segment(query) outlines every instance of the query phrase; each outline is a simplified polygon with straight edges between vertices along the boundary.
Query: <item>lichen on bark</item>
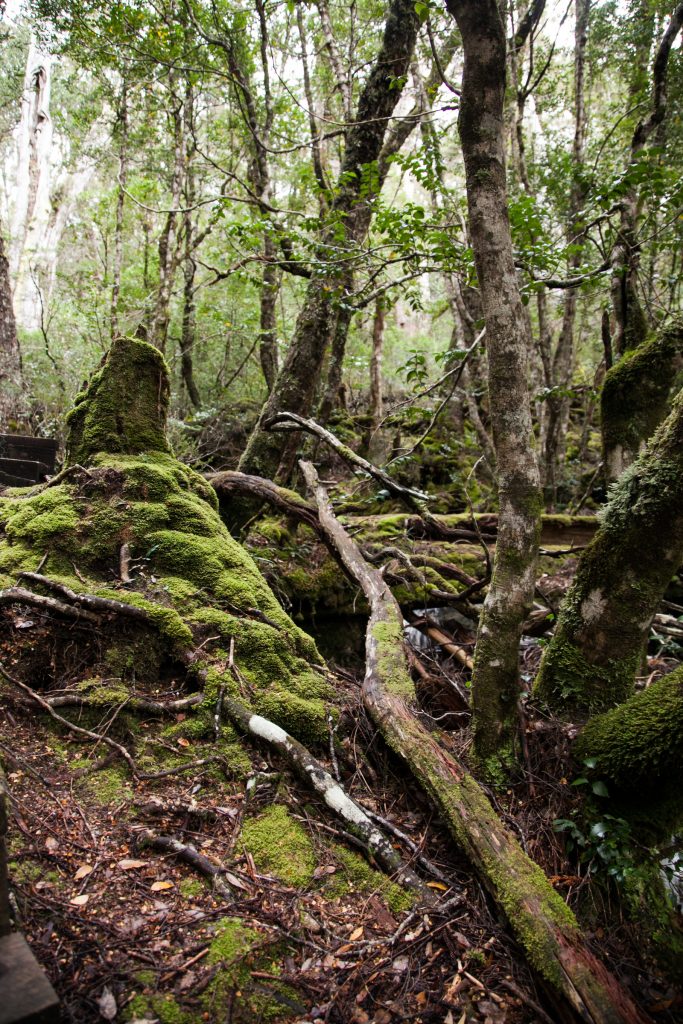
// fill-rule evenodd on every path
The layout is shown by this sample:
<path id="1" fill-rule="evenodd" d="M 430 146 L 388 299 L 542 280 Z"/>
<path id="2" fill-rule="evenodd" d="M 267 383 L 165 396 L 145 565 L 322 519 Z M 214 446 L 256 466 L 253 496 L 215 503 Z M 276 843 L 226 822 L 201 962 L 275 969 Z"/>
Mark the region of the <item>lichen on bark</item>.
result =
<path id="1" fill-rule="evenodd" d="M 633 350 L 627 351 L 606 375 L 601 394 L 601 409 L 603 456 L 607 480 L 613 483 L 635 459 L 641 448 L 667 414 L 670 394 L 676 391 L 683 367 L 683 316 L 678 315 L 668 319 L 651 338 Z"/>
<path id="2" fill-rule="evenodd" d="M 556 710 L 571 709 L 577 713 L 603 711 L 627 699 L 632 693 L 636 670 L 647 640 L 652 619 L 667 586 L 683 561 L 683 393 L 679 393 L 668 416 L 643 452 L 612 489 L 598 533 L 582 555 L 576 576 L 563 605 L 556 632 L 543 658 L 534 691 Z"/>

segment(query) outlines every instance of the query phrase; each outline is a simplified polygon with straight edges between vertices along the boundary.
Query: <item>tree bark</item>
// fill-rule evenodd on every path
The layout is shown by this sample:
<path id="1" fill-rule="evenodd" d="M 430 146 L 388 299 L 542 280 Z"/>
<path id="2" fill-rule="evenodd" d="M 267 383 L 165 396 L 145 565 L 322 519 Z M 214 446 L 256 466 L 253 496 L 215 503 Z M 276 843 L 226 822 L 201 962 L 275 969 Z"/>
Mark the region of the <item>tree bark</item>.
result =
<path id="1" fill-rule="evenodd" d="M 612 296 L 616 326 L 613 351 L 619 356 L 643 343 L 647 334 L 648 324 L 639 299 L 637 283 L 640 249 L 637 239 L 638 193 L 635 186 L 631 186 L 622 200 L 621 215 L 617 238 L 611 254 L 612 278 Z M 653 132 L 663 124 L 667 111 L 667 94 L 668 62 L 671 49 L 683 25 L 683 3 L 678 3 L 660 40 L 653 67 L 652 107 L 648 116 L 639 121 L 632 136 L 628 170 L 634 166 Z M 648 39 L 643 46 L 643 64 L 647 61 L 649 45 Z M 653 24 L 651 10 L 643 5 L 646 18 Z M 635 98 L 640 90 L 634 86 Z"/>
<path id="2" fill-rule="evenodd" d="M 646 1020 L 606 968 L 589 951 L 573 914 L 494 812 L 483 790 L 452 755 L 441 748 L 410 711 L 406 702 L 414 699 L 414 688 L 409 674 L 402 642 L 403 616 L 381 573 L 366 563 L 354 541 L 338 523 L 312 466 L 301 463 L 308 485 L 315 492 L 321 523 L 338 550 L 349 574 L 359 583 L 372 609 L 366 632 L 366 672 L 363 688 L 363 703 L 391 749 L 406 762 L 416 779 L 437 805 L 455 842 L 466 854 L 484 884 L 504 912 L 531 965 L 562 1004 L 583 1021 L 610 1024 L 635 1024 Z"/>
<path id="3" fill-rule="evenodd" d="M 679 668 L 658 680 L 617 707 L 590 719 L 574 745 L 573 753 L 578 760 L 595 759 L 595 774 L 607 780 L 611 798 L 617 799 L 620 805 L 640 813 L 645 809 L 651 819 L 654 807 L 674 797 L 675 807 L 679 821 L 683 811 L 683 669 Z M 668 823 L 675 829 L 678 821 Z"/>
<path id="4" fill-rule="evenodd" d="M 667 321 L 653 338 L 623 356 L 606 374 L 600 397 L 603 458 L 607 483 L 614 483 L 624 470 L 633 463 L 645 443 L 655 431 L 668 412 L 670 392 L 678 373 L 683 367 L 683 316 Z"/>
<path id="5" fill-rule="evenodd" d="M 355 120 L 346 132 L 346 146 L 335 197 L 324 223 L 318 255 L 320 267 L 311 278 L 306 296 L 286 358 L 240 462 L 240 470 L 285 481 L 293 468 L 296 449 L 288 440 L 268 432 L 263 425 L 278 412 L 286 410 L 305 415 L 311 410 L 334 320 L 335 303 L 340 297 L 340 272 L 330 266 L 330 252 L 337 253 L 363 240 L 368 229 L 372 212 L 370 200 L 378 187 L 367 179 L 381 153 L 387 123 L 400 97 L 417 36 L 418 20 L 412 3 L 407 0 L 393 0 L 388 14 L 381 48 L 359 99 Z"/>
<path id="6" fill-rule="evenodd" d="M 175 93 L 175 76 L 170 74 L 170 87 L 173 106 L 172 115 L 174 130 L 173 166 L 171 184 L 171 203 L 158 244 L 159 260 L 159 278 L 155 308 L 149 340 L 161 351 L 165 352 L 170 316 L 170 305 L 176 266 L 177 223 L 184 168 L 184 153 L 182 103 Z"/>
<path id="7" fill-rule="evenodd" d="M 654 614 L 667 586 L 683 560 L 683 393 L 678 393 L 672 411 L 636 462 L 622 475 L 613 492 L 598 533 L 581 558 L 575 580 L 563 604 L 556 631 L 543 659 L 534 691 L 554 709 L 586 712 L 603 711 L 627 699 L 633 691 L 634 680 Z"/>
<path id="8" fill-rule="evenodd" d="M 194 256 L 197 243 L 192 209 L 196 198 L 195 179 L 193 163 L 194 147 L 194 92 L 191 80 L 187 80 L 183 117 L 185 126 L 184 133 L 186 151 L 185 156 L 185 211 L 183 215 L 184 241 L 183 274 L 183 308 L 180 343 L 181 357 L 181 375 L 189 398 L 195 409 L 201 408 L 201 400 L 194 376 L 194 362 L 193 357 L 196 333 L 196 314 L 195 291 L 196 262 Z"/>
<path id="9" fill-rule="evenodd" d="M 496 455 L 500 509 L 499 530 L 493 575 L 480 623 L 472 685 L 476 753 L 483 760 L 510 756 L 517 728 L 518 656 L 521 627 L 532 601 L 540 524 L 541 500 L 539 472 L 535 453 L 527 378 L 527 355 L 530 343 L 515 270 L 507 206 L 503 105 L 505 86 L 505 34 L 496 0 L 476 4 L 463 0 L 448 0 L 447 6 L 461 30 L 465 53 L 459 126 L 465 164 L 470 228 L 487 332 L 488 380 L 493 438 Z"/>
<path id="10" fill-rule="evenodd" d="M 559 388 L 559 393 L 551 391 L 547 399 L 543 457 L 543 475 L 546 503 L 552 510 L 557 500 L 558 475 L 569 416 L 570 398 L 564 393 L 571 382 L 574 357 L 574 328 L 577 304 L 577 289 L 570 288 L 565 293 L 562 324 L 552 362 L 552 388 Z M 588 35 L 590 1 L 586 0 L 575 0 L 574 101 L 574 134 L 572 154 L 572 180 L 566 233 L 567 243 L 574 247 L 568 261 L 568 278 L 576 275 L 582 263 L 582 252 L 578 245 L 582 235 L 579 220 L 579 214 L 585 200 L 585 190 L 581 176 L 584 158 L 586 119 L 584 80 L 585 76 L 585 57 Z"/>
<path id="11" fill-rule="evenodd" d="M 119 160 L 118 183 L 114 241 L 111 301 L 111 338 L 112 342 L 119 334 L 119 305 L 123 257 L 123 225 L 128 162 L 128 86 L 124 79 L 121 90 L 117 120 L 117 128 L 119 136 Z"/>
<path id="12" fill-rule="evenodd" d="M 21 363 L 21 353 L 17 334 L 13 306 L 8 260 L 5 253 L 2 226 L 0 222 L 0 421 L 6 421 L 16 415 L 15 400 L 12 393 L 18 393 L 21 385 L 22 368 Z"/>

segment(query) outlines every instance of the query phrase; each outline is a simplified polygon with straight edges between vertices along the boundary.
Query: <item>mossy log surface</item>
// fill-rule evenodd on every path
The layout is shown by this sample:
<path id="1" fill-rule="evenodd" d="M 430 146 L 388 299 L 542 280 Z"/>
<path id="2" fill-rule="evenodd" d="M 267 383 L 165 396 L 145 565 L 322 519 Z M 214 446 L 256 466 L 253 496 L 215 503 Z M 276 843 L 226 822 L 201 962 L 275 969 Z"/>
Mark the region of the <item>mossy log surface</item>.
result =
<path id="1" fill-rule="evenodd" d="M 311 466 L 302 463 L 307 482 L 316 495 L 321 521 L 338 549 L 349 572 L 357 579 L 371 608 L 366 637 L 366 673 L 363 688 L 364 703 L 390 748 L 409 765 L 411 772 L 436 803 L 450 833 L 467 856 L 507 918 L 530 963 L 557 998 L 583 1021 L 628 1024 L 646 1020 L 604 965 L 588 950 L 573 913 L 500 820 L 477 781 L 447 752 L 442 749 L 413 715 L 408 704 L 415 698 L 403 646 L 403 617 L 382 575 L 366 563 L 358 547 L 337 520 Z"/>
<path id="2" fill-rule="evenodd" d="M 146 609 L 154 625 L 153 635 L 143 626 L 108 629 L 98 642 L 97 664 L 87 666 L 90 673 L 127 680 L 157 678 L 162 663 L 181 659 L 182 652 L 205 645 L 195 671 L 204 669 L 207 723 L 221 685 L 240 698 L 238 683 L 226 667 L 231 646 L 253 710 L 275 720 L 301 741 L 327 736 L 326 705 L 330 692 L 314 642 L 290 620 L 261 575 L 254 561 L 228 532 L 218 514 L 216 495 L 204 479 L 172 456 L 164 435 L 168 386 L 167 370 L 159 351 L 141 341 L 119 339 L 70 413 L 68 451 L 72 471 L 53 487 L 6 490 L 0 500 L 0 588 L 12 588 L 21 572 L 33 572 L 43 562 L 42 572 L 73 590 L 117 600 Z M 130 550 L 133 582 L 125 585 L 119 578 L 120 554 L 123 544 Z"/>
<path id="3" fill-rule="evenodd" d="M 674 401 L 672 411 L 641 455 L 612 489 L 610 501 L 603 513 L 600 529 L 580 560 L 575 580 L 564 602 L 555 635 L 547 648 L 536 683 L 536 693 L 553 708 L 592 713 L 607 710 L 631 696 L 636 673 L 653 617 L 668 585 L 683 561 L 683 392 Z"/>

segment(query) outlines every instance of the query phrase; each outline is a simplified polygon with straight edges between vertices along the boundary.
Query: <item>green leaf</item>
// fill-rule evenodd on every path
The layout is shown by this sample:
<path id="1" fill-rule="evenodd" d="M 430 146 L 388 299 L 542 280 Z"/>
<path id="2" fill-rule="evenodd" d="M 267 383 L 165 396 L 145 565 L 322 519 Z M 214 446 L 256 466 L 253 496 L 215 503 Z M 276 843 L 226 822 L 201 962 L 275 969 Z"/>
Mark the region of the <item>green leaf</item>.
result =
<path id="1" fill-rule="evenodd" d="M 593 782 L 592 791 L 595 795 L 603 797 L 608 797 L 609 793 L 607 788 L 604 782 L 600 780 Z"/>

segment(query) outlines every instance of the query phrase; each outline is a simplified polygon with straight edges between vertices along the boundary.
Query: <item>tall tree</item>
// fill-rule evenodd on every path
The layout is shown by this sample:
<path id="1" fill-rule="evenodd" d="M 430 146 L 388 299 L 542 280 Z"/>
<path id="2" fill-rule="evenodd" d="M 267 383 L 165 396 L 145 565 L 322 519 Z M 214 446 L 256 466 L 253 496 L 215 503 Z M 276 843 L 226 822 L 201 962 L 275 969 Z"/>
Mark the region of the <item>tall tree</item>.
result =
<path id="1" fill-rule="evenodd" d="M 459 130 L 465 165 L 470 230 L 487 334 L 488 380 L 493 438 L 496 456 L 500 515 L 493 575 L 479 624 L 472 687 L 476 752 L 482 760 L 504 757 L 511 752 L 517 726 L 519 687 L 518 653 L 522 622 L 531 603 L 534 587 L 541 512 L 540 479 L 534 444 L 527 375 L 530 341 L 515 270 L 507 202 L 504 114 L 506 35 L 496 0 L 447 0 L 447 8 L 456 20 L 463 39 L 465 57 L 459 117 Z"/>
<path id="2" fill-rule="evenodd" d="M 414 4 L 408 0 L 393 0 L 388 13 L 381 47 L 359 97 L 355 120 L 346 129 L 344 155 L 329 210 L 322 223 L 317 255 L 317 266 L 312 275 L 287 355 L 240 462 L 241 471 L 286 480 L 293 467 L 296 445 L 286 435 L 267 432 L 268 420 L 279 411 L 287 411 L 307 415 L 311 412 L 322 369 L 324 357 L 336 322 L 335 303 L 343 299 L 347 282 L 348 264 L 354 248 L 365 238 L 372 215 L 372 200 L 377 191 L 377 163 L 381 154 L 388 121 L 400 98 L 417 37 L 418 21 Z"/>

